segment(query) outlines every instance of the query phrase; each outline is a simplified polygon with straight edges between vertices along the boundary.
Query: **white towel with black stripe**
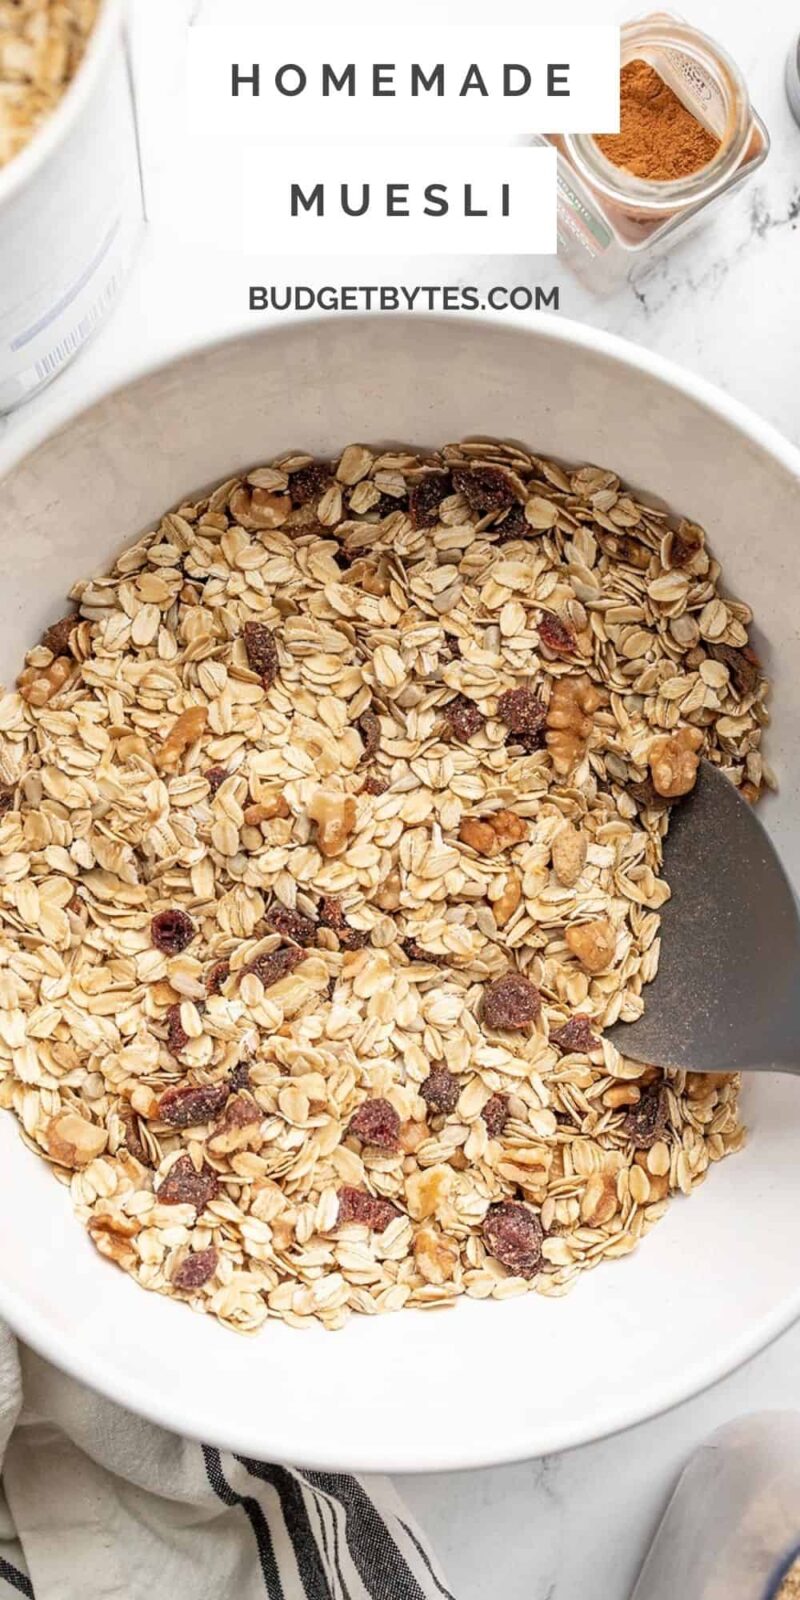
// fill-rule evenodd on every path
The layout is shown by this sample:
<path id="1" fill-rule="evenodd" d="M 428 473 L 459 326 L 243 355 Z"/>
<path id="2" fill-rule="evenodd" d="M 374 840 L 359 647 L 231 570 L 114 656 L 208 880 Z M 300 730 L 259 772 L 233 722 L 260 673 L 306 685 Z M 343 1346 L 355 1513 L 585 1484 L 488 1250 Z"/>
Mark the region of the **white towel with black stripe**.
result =
<path id="1" fill-rule="evenodd" d="M 422 1535 L 387 1480 L 307 1471 L 263 1463 L 180 1439 L 83 1388 L 26 1349 L 0 1323 L 0 1600 L 179 1600 L 452 1600 L 452 1595 Z"/>

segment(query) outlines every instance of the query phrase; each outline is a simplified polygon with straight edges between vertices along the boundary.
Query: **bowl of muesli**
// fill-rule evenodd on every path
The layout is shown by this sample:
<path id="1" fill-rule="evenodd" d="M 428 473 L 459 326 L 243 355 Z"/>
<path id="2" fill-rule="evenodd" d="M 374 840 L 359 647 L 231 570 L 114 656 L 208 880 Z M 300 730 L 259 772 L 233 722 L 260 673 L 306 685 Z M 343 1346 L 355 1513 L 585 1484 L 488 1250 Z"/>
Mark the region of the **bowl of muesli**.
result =
<path id="1" fill-rule="evenodd" d="M 702 753 L 756 802 L 792 876 L 800 877 L 796 814 L 800 768 L 787 701 L 800 670 L 795 537 L 800 461 L 790 445 L 733 402 L 652 356 L 573 324 L 382 318 L 307 320 L 195 351 L 106 395 L 41 438 L 35 417 L 0 452 L 6 572 L 0 711 L 0 1123 L 4 1252 L 0 1312 L 35 1349 L 120 1402 L 177 1430 L 254 1456 L 365 1470 L 430 1470 L 508 1461 L 572 1446 L 640 1420 L 704 1387 L 766 1343 L 800 1311 L 792 1080 L 660 1072 L 621 1056 L 605 1030 L 640 1014 L 658 964 L 663 838 Z"/>

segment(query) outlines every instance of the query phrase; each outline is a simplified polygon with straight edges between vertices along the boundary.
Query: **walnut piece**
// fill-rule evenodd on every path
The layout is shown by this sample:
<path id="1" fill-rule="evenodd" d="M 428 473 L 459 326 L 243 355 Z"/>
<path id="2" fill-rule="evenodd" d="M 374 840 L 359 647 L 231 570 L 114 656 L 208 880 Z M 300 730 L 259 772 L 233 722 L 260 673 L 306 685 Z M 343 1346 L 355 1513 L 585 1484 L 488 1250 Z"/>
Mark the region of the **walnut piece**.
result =
<path id="1" fill-rule="evenodd" d="M 524 840 L 528 834 L 528 827 L 523 819 L 510 810 L 502 809 L 484 818 L 464 818 L 460 825 L 459 839 L 482 855 L 491 857 Z"/>
<path id="2" fill-rule="evenodd" d="M 567 887 L 573 887 L 580 877 L 586 862 L 588 845 L 586 835 L 572 824 L 568 823 L 556 834 L 552 847 L 552 864 L 555 875 L 561 885 Z"/>
<path id="3" fill-rule="evenodd" d="M 428 1284 L 440 1285 L 451 1279 L 458 1261 L 458 1251 L 452 1240 L 448 1240 L 436 1229 L 429 1227 L 422 1227 L 415 1236 L 413 1247 L 417 1267 L 421 1275 Z"/>
<path id="4" fill-rule="evenodd" d="M 674 799 L 686 795 L 694 788 L 697 778 L 700 757 L 699 753 L 703 745 L 703 734 L 698 728 L 686 727 L 671 736 L 665 736 L 655 739 L 649 748 L 648 757 L 654 788 L 663 798 Z"/>
<path id="5" fill-rule="evenodd" d="M 55 658 L 46 669 L 28 667 L 20 675 L 17 682 L 21 698 L 34 707 L 39 708 L 44 706 L 62 689 L 69 678 L 76 663 L 71 658 L 61 656 Z"/>
<path id="6" fill-rule="evenodd" d="M 231 493 L 230 502 L 230 511 L 237 523 L 248 531 L 254 531 L 277 528 L 283 525 L 292 509 L 292 502 L 289 494 L 277 494 L 261 488 L 249 489 L 242 485 Z"/>
<path id="7" fill-rule="evenodd" d="M 522 896 L 522 882 L 518 873 L 513 870 L 507 876 L 501 895 L 491 904 L 497 928 L 503 928 L 513 915 L 520 903 Z"/>
<path id="8" fill-rule="evenodd" d="M 282 794 L 277 794 L 259 802 L 254 803 L 246 807 L 243 814 L 245 825 L 250 826 L 259 826 L 262 822 L 278 819 L 287 819 L 291 814 L 290 807 Z"/>
<path id="9" fill-rule="evenodd" d="M 617 935 L 613 924 L 605 917 L 567 928 L 565 937 L 569 948 L 587 972 L 594 974 L 604 971 L 612 961 L 615 952 Z"/>
<path id="10" fill-rule="evenodd" d="M 452 1166 L 440 1163 L 429 1168 L 412 1172 L 406 1180 L 405 1190 L 408 1212 L 414 1220 L 423 1220 L 435 1214 L 440 1206 L 449 1196 L 452 1186 L 454 1175 Z"/>
<path id="11" fill-rule="evenodd" d="M 138 1256 L 130 1241 L 139 1231 L 140 1225 L 138 1219 L 119 1216 L 115 1217 L 105 1214 L 96 1214 L 90 1217 L 87 1227 L 89 1235 L 99 1253 L 126 1271 L 132 1271 L 137 1264 Z"/>
<path id="12" fill-rule="evenodd" d="M 356 815 L 356 803 L 353 796 L 321 788 L 316 791 L 309 805 L 309 815 L 316 824 L 317 829 L 316 842 L 321 854 L 327 858 L 341 853 L 355 825 Z"/>
<path id="13" fill-rule="evenodd" d="M 98 1127 L 77 1113 L 67 1111 L 59 1114 L 50 1121 L 45 1132 L 45 1144 L 49 1154 L 60 1165 L 76 1169 L 87 1165 L 105 1150 L 108 1138 L 106 1130 Z"/>
<path id="14" fill-rule="evenodd" d="M 201 737 L 207 724 L 208 710 L 207 706 L 192 706 L 179 715 L 155 757 L 155 764 L 161 771 L 173 771 L 186 750 Z"/>
<path id="15" fill-rule="evenodd" d="M 602 696 L 585 674 L 559 678 L 554 685 L 547 710 L 546 723 L 547 727 L 546 742 L 556 773 L 560 776 L 567 776 L 575 765 L 585 756 L 592 729 L 592 716 L 602 703 Z"/>

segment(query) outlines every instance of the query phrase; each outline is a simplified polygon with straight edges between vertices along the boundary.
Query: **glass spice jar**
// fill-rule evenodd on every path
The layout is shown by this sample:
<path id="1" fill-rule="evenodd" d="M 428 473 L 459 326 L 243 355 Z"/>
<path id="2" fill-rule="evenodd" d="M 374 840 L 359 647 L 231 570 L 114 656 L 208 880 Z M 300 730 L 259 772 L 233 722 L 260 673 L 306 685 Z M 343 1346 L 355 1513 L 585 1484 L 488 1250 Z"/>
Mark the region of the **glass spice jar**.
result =
<path id="1" fill-rule="evenodd" d="M 674 15 L 661 11 L 625 24 L 621 30 L 621 68 L 631 61 L 643 61 L 653 68 L 702 127 L 712 134 L 719 147 L 710 162 L 688 175 L 662 182 L 638 176 L 604 156 L 592 133 L 545 136 L 558 150 L 558 221 L 559 255 L 591 287 L 599 292 L 613 288 L 644 256 L 668 246 L 705 218 L 710 205 L 745 181 L 765 161 L 770 143 L 767 128 L 751 107 L 747 86 L 737 66 L 718 44 Z"/>

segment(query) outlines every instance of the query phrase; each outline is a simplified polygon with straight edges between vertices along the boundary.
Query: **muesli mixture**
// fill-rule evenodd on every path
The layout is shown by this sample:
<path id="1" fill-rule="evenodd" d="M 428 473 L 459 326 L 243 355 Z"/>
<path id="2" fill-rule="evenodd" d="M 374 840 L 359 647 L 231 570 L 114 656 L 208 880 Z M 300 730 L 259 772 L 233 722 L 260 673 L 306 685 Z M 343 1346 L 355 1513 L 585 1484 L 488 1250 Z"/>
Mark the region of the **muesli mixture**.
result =
<path id="1" fill-rule="evenodd" d="M 100 0 L 0 0 L 0 168 L 20 152 L 55 108 L 78 69 L 97 16 Z"/>
<path id="2" fill-rule="evenodd" d="M 482 441 L 423 455 L 351 445 L 332 463 L 299 454 L 259 468 L 170 513 L 104 576 L 74 586 L 75 612 L 48 629 L 0 711 L 0 1101 L 63 1180 L 96 1248 L 151 1289 L 186 1299 L 239 1329 L 254 1330 L 269 1316 L 338 1328 L 348 1315 L 568 1289 L 582 1270 L 629 1253 L 678 1191 L 689 1195 L 716 1161 L 742 1145 L 735 1077 L 661 1073 L 621 1058 L 602 1030 L 639 1014 L 658 963 L 662 844 L 672 805 L 692 788 L 703 752 L 754 800 L 772 777 L 760 753 L 767 687 L 748 641 L 749 607 L 723 596 L 702 528 L 636 501 L 611 470 L 556 465 L 510 445 Z"/>

